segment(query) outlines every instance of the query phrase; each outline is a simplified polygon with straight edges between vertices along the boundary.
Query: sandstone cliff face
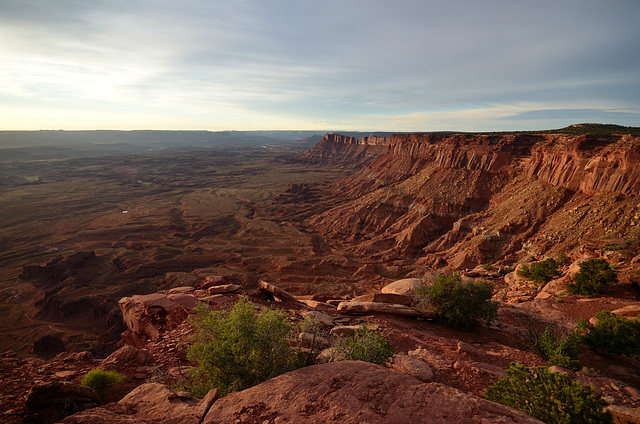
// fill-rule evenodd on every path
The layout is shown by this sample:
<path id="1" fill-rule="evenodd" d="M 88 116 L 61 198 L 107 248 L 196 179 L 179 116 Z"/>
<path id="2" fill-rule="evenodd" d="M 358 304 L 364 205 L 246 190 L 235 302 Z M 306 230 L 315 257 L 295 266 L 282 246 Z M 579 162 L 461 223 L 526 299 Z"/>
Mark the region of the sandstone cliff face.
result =
<path id="1" fill-rule="evenodd" d="M 359 252 L 387 261 L 412 259 L 427 266 L 465 268 L 507 257 L 511 261 L 524 254 L 541 255 L 558 246 L 570 249 L 575 248 L 580 237 L 627 236 L 628 231 L 638 220 L 634 196 L 640 193 L 640 138 L 629 136 L 577 136 L 548 134 L 475 135 L 473 134 L 394 134 L 376 146 L 387 150 L 372 161 L 369 157 L 354 155 L 355 149 L 371 147 L 366 141 L 330 134 L 307 154 L 320 162 L 325 158 L 331 163 L 340 163 L 340 153 L 353 166 L 360 166 L 361 170 L 333 187 L 333 208 L 309 218 L 308 222 L 327 238 L 344 242 Z M 589 215 L 587 208 L 594 208 L 595 214 Z M 535 245 L 527 252 L 528 245 Z"/>
<path id="2" fill-rule="evenodd" d="M 309 163 L 315 163 L 339 165 L 344 166 L 360 165 L 369 163 L 386 151 L 385 147 L 389 142 L 388 137 L 378 137 L 372 136 L 359 139 L 349 136 L 345 136 L 337 134 L 329 133 L 314 147 L 298 157 L 297 159 Z"/>
<path id="3" fill-rule="evenodd" d="M 571 145 L 563 148 L 552 146 L 547 148 L 539 147 L 532 154 L 526 165 L 524 172 L 529 176 L 537 176 L 541 179 L 555 186 L 561 186 L 574 191 L 579 191 L 589 194 L 596 194 L 608 192 L 619 192 L 625 194 L 638 194 L 640 190 L 640 169 L 637 165 L 640 161 L 640 143 L 638 138 L 629 136 L 613 137 L 580 136 L 573 139 Z"/>

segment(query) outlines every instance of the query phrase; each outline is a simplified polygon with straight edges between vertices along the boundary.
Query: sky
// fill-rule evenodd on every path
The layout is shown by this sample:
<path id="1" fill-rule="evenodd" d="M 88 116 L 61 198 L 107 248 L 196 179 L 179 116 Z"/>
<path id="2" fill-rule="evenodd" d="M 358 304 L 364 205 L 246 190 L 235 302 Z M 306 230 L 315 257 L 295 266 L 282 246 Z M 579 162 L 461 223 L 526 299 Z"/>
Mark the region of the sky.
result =
<path id="1" fill-rule="evenodd" d="M 640 127 L 640 0 L 597 0 L 222 0 L 0 0 L 0 130 L 79 129 L 310 130 L 414 131 L 477 131 L 551 129 L 588 121 Z"/>

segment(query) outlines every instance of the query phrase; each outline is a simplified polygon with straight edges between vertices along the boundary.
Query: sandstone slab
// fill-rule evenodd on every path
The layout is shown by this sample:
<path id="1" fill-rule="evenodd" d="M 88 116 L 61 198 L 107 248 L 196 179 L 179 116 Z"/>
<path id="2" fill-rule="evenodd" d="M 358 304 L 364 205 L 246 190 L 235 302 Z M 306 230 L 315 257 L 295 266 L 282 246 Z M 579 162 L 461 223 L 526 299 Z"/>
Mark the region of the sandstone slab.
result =
<path id="1" fill-rule="evenodd" d="M 261 384 L 241 392 L 232 393 L 216 401 L 205 417 L 203 424 L 285 422 L 303 424 L 337 422 L 345 424 L 366 423 L 370 424 L 383 423 L 423 423 L 442 424 L 454 422 L 458 424 L 495 423 L 512 424 L 541 422 L 519 411 L 463 393 L 453 388 L 437 383 L 423 383 L 411 376 L 378 365 L 356 361 L 344 361 L 306 367 L 271 379 Z"/>
<path id="2" fill-rule="evenodd" d="M 412 297 L 414 296 L 415 287 L 422 283 L 422 280 L 415 278 L 407 278 L 405 279 L 398 280 L 382 288 L 381 291 L 383 293 L 388 293 L 395 294 Z"/>

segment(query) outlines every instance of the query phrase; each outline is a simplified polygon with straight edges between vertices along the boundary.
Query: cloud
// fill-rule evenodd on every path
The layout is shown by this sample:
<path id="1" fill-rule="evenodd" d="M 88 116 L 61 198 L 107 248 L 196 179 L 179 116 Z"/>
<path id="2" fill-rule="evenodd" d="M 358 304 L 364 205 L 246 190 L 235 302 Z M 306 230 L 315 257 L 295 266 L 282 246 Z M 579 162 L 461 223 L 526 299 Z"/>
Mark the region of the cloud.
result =
<path id="1" fill-rule="evenodd" d="M 511 125 L 518 121 L 528 121 L 542 110 L 602 110 L 617 114 L 595 114 L 632 124 L 640 108 L 640 56 L 634 54 L 640 41 L 640 27 L 634 21 L 640 14 L 640 2 L 616 0 L 613 4 L 592 0 L 521 2 L 460 0 L 420 2 L 401 0 L 391 3 L 360 0 L 275 0 L 268 2 L 253 0 L 214 1 L 194 0 L 104 0 L 97 2 L 63 0 L 53 3 L 31 0 L 4 0 L 0 6 L 0 95 L 7 114 L 19 106 L 21 117 L 32 103 L 34 128 L 38 128 L 39 112 L 53 104 L 69 113 L 64 126 L 73 121 L 73 111 L 80 107 L 89 127 L 92 107 L 97 115 L 112 114 L 115 127 L 122 112 L 139 113 L 141 127 L 154 127 L 154 121 L 198 123 L 199 128 L 224 128 L 230 124 L 250 127 L 270 116 L 273 122 L 347 124 L 351 129 L 374 121 L 379 129 L 395 130 L 405 117 L 456 113 L 471 126 Z M 488 110 L 491 122 L 480 121 L 475 111 Z M 493 115 L 495 104 L 505 105 L 506 115 Z M 425 125 L 438 125 L 434 119 L 424 119 Z M 136 119 L 130 118 L 121 124 L 129 126 Z M 531 104 L 530 114 L 520 108 Z M 11 125 L 8 118 L 0 126 Z"/>
<path id="2" fill-rule="evenodd" d="M 553 109 L 531 110 L 500 118 L 506 120 L 516 120 L 520 121 L 527 120 L 556 120 L 558 119 L 569 120 L 576 123 L 595 122 L 605 123 L 612 122 L 617 122 L 630 120 L 638 120 L 640 117 L 640 112 L 632 112 L 616 111 L 597 109 Z"/>

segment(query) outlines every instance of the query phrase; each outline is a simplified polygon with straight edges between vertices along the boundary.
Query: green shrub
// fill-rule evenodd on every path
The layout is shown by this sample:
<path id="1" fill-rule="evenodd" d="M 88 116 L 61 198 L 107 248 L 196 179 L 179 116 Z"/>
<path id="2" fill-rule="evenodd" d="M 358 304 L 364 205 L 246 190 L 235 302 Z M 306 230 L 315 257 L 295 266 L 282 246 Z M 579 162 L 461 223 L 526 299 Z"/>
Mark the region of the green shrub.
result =
<path id="1" fill-rule="evenodd" d="M 567 375 L 551 372 L 545 367 L 529 368 L 523 365 L 512 363 L 506 371 L 508 377 L 500 379 L 496 384 L 488 388 L 485 396 L 488 400 L 500 403 L 522 411 L 548 424 L 612 423 L 611 414 L 602 410 L 607 404 L 600 395 L 594 395 L 593 388 L 589 386 L 585 387 L 577 382 L 570 379 Z"/>
<path id="2" fill-rule="evenodd" d="M 598 295 L 605 289 L 611 286 L 617 282 L 617 277 L 614 271 L 606 260 L 602 259 L 591 259 L 579 264 L 580 270 L 578 274 L 574 277 L 574 282 L 567 283 L 567 289 L 570 293 L 587 297 L 592 297 Z"/>
<path id="3" fill-rule="evenodd" d="M 557 270 L 558 265 L 554 259 L 546 259 L 545 261 L 532 263 L 530 266 L 524 265 L 521 270 L 516 271 L 518 275 L 526 278 L 538 284 L 547 283 L 561 274 Z"/>
<path id="4" fill-rule="evenodd" d="M 617 316 L 607 311 L 602 310 L 595 315 L 599 322 L 595 326 L 589 325 L 589 331 L 584 337 L 584 342 L 591 346 L 611 353 L 632 356 L 640 355 L 640 322 L 620 316 Z"/>
<path id="5" fill-rule="evenodd" d="M 196 307 L 193 323 L 195 331 L 194 343 L 187 351 L 187 357 L 198 365 L 191 370 L 191 381 L 185 384 L 185 388 L 191 391 L 195 396 L 202 397 L 212 388 L 218 388 L 222 395 L 247 388 L 283 373 L 302 366 L 304 361 L 301 352 L 292 352 L 289 341 L 291 329 L 287 314 L 280 310 L 263 309 L 260 313 L 256 313 L 255 306 L 244 296 L 234 306 L 231 310 L 212 310 L 205 306 Z"/>
<path id="6" fill-rule="evenodd" d="M 432 311 L 441 319 L 456 327 L 468 328 L 476 326 L 480 318 L 491 324 L 497 314 L 497 303 L 492 301 L 492 285 L 485 281 L 465 281 L 457 274 L 451 274 L 441 276 L 434 280 L 432 286 L 424 290 L 422 295 L 418 290 L 416 296 L 426 295 L 426 299 L 418 299 L 418 304 L 429 305 Z"/>
<path id="7" fill-rule="evenodd" d="M 354 337 L 345 337 L 338 339 L 335 349 L 335 357 L 347 360 L 359 360 L 379 364 L 383 364 L 393 353 L 386 338 L 363 325 L 355 333 Z"/>
<path id="8" fill-rule="evenodd" d="M 558 267 L 559 266 L 568 265 L 570 262 L 570 258 L 563 252 L 562 252 L 558 254 L 555 261 Z"/>
<path id="9" fill-rule="evenodd" d="M 487 271 L 489 271 L 493 270 L 493 267 L 491 263 L 487 263 L 483 265 L 483 269 Z"/>
<path id="10" fill-rule="evenodd" d="M 111 387 L 115 386 L 121 383 L 125 380 L 125 376 L 115 371 L 107 371 L 97 368 L 88 372 L 81 380 L 81 385 L 89 387 L 95 390 L 102 400 L 106 398 Z"/>
<path id="11" fill-rule="evenodd" d="M 547 327 L 540 336 L 538 343 L 538 348 L 541 353 L 548 361 L 549 366 L 555 365 L 575 371 L 581 370 L 581 364 L 578 359 L 579 348 L 582 343 L 582 337 L 578 328 L 572 331 L 556 328 Z"/>

